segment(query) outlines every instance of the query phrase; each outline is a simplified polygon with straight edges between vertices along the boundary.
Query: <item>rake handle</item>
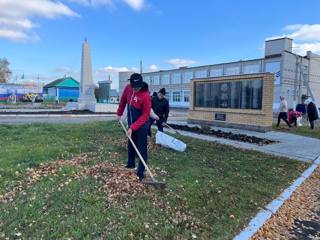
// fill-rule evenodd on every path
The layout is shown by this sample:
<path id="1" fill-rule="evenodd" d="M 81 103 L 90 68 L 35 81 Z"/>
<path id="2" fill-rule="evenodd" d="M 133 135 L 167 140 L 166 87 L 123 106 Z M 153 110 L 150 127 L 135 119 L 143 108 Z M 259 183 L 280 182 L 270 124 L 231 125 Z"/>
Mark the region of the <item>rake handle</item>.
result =
<path id="1" fill-rule="evenodd" d="M 154 176 L 149 168 L 146 163 L 144 159 L 140 153 L 140 152 L 136 146 L 132 139 L 128 134 L 128 132 L 126 128 L 121 120 L 119 120 L 120 123 L 123 129 L 126 134 L 126 135 L 133 146 L 136 152 L 140 159 L 147 171 L 153 181 L 155 181 Z"/>
<path id="2" fill-rule="evenodd" d="M 177 134 L 180 135 L 180 134 L 177 130 L 173 128 L 165 122 L 164 122 L 167 127 L 172 130 Z"/>

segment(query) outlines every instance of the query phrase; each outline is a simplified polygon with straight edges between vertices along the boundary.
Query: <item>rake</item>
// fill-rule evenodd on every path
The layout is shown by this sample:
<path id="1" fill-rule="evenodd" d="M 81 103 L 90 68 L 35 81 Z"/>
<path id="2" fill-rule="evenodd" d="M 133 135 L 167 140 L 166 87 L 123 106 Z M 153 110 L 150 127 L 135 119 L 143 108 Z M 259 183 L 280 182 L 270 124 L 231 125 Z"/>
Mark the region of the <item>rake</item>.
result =
<path id="1" fill-rule="evenodd" d="M 126 127 L 125 127 L 123 122 L 120 119 L 119 121 L 123 129 L 126 134 L 126 135 L 134 148 L 137 154 L 144 166 L 150 176 L 151 180 L 152 181 L 143 181 L 144 184 L 150 185 L 155 187 L 156 188 L 164 189 L 166 187 L 166 183 L 162 182 L 156 180 L 150 169 L 146 163 L 132 139 L 128 134 Z"/>

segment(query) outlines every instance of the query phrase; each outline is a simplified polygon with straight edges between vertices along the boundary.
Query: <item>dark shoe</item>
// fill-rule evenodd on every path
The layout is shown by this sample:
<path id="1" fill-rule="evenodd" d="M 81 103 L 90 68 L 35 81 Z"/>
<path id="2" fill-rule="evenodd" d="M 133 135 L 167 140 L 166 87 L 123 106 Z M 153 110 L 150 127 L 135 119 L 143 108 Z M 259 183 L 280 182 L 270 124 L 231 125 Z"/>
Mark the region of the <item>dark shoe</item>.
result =
<path id="1" fill-rule="evenodd" d="M 135 166 L 130 166 L 126 165 L 125 168 L 125 169 L 130 170 L 134 170 L 135 168 Z"/>

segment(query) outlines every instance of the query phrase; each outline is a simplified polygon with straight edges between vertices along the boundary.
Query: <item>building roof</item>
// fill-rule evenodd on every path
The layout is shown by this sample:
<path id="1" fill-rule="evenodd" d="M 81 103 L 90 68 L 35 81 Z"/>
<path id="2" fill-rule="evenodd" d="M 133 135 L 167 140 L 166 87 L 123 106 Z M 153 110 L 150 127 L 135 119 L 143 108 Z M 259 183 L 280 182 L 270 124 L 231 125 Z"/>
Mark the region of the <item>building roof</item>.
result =
<path id="1" fill-rule="evenodd" d="M 117 90 L 115 89 L 110 89 L 109 96 L 112 97 L 118 97 L 119 96 Z"/>
<path id="2" fill-rule="evenodd" d="M 66 87 L 75 88 L 79 87 L 80 83 L 73 78 L 71 77 L 65 77 L 63 78 L 62 78 L 55 80 L 54 81 L 47 84 L 42 88 L 60 87 Z"/>

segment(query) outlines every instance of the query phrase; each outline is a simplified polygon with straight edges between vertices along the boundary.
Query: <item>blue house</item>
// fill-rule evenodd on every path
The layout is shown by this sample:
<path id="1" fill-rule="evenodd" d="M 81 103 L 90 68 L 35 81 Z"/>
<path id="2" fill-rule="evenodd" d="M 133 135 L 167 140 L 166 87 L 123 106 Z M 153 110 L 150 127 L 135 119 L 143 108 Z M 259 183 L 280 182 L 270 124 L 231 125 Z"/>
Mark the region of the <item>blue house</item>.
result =
<path id="1" fill-rule="evenodd" d="M 56 80 L 50 83 L 49 83 L 43 87 L 43 91 L 44 97 L 45 95 L 47 99 L 56 99 L 57 96 L 60 101 L 67 101 L 72 100 L 76 101 L 78 99 L 79 95 L 79 88 L 80 86 L 78 81 L 71 77 L 65 77 Z"/>

